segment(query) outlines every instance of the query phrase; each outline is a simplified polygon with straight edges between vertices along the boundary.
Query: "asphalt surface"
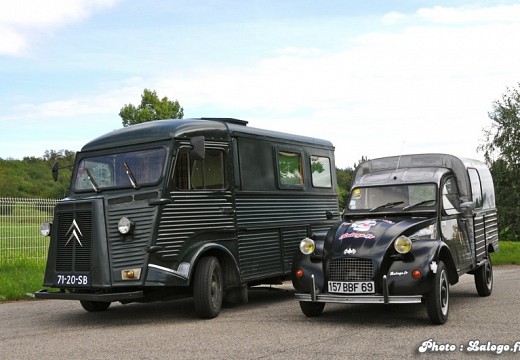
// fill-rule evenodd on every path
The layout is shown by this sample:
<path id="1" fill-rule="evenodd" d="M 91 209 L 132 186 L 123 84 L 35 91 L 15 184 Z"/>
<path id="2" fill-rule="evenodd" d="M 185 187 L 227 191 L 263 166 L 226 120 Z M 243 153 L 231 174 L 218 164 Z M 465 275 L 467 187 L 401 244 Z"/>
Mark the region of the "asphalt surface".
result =
<path id="1" fill-rule="evenodd" d="M 459 283 L 451 288 L 450 313 L 448 323 L 440 326 L 430 325 L 424 305 L 327 305 L 322 316 L 317 318 L 305 318 L 294 298 L 294 289 L 288 284 L 271 288 L 250 289 L 248 305 L 225 307 L 216 319 L 202 320 L 196 317 L 191 299 L 145 304 L 114 304 L 104 313 L 86 313 L 78 302 L 57 300 L 0 303 L 0 359 L 317 359 L 394 359 L 411 358 L 424 359 L 435 358 L 450 359 L 511 358 L 520 359 L 520 266 L 507 266 L 494 268 L 495 281 L 492 296 L 484 298 L 478 296 L 471 275 L 464 275 Z M 503 345 L 510 346 L 509 351 L 504 351 Z"/>

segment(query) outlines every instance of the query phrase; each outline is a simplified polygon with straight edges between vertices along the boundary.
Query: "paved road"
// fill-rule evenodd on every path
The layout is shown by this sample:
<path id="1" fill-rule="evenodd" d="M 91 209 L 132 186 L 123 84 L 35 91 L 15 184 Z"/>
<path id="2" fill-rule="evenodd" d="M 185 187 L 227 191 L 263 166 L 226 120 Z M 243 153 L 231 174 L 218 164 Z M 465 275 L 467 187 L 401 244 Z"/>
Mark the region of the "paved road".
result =
<path id="1" fill-rule="evenodd" d="M 430 325 L 423 305 L 327 305 L 322 317 L 310 319 L 302 315 L 290 285 L 280 286 L 273 290 L 249 290 L 249 305 L 227 308 L 214 320 L 201 320 L 195 317 L 192 302 L 187 300 L 146 304 L 113 305 L 105 313 L 86 313 L 77 302 L 55 300 L 14 302 L 0 304 L 0 359 L 265 359 L 363 359 L 432 358 L 442 356 L 443 359 L 512 358 L 520 359 L 520 266 L 495 267 L 495 285 L 493 295 L 481 299 L 475 291 L 472 275 L 463 276 L 460 283 L 452 287 L 451 308 L 448 323 L 442 326 Z M 468 352 L 467 347 L 476 339 L 488 349 L 500 344 L 517 345 L 517 353 L 509 352 L 494 356 L 495 351 Z M 419 352 L 422 343 L 432 338 L 439 347 L 448 343 L 455 346 L 455 351 L 448 354 L 428 351 L 424 353 Z"/>

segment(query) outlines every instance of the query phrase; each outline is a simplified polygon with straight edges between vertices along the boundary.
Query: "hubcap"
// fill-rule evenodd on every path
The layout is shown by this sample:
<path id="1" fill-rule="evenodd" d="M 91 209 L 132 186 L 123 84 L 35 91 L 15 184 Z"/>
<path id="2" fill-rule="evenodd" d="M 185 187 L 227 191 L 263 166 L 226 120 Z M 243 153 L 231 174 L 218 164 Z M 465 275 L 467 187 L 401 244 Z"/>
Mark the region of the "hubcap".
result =
<path id="1" fill-rule="evenodd" d="M 449 285 L 447 281 L 446 273 L 444 271 L 441 273 L 440 282 L 440 301 L 442 313 L 445 315 L 447 314 L 448 310 L 449 297 L 449 293 L 448 289 Z"/>

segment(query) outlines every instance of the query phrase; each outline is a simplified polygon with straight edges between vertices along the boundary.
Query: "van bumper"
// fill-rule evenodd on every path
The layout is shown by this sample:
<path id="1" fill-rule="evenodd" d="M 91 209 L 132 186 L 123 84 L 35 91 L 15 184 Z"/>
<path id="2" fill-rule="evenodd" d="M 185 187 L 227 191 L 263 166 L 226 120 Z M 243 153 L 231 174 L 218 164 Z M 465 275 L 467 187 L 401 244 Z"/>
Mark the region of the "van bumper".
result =
<path id="1" fill-rule="evenodd" d="M 121 301 L 130 300 L 134 300 L 139 299 L 144 297 L 144 292 L 142 291 L 121 292 L 117 293 L 73 293 L 58 291 L 60 292 L 50 292 L 45 289 L 38 291 L 34 293 L 35 299 L 51 299 L 74 300 L 96 301 L 105 302 Z"/>

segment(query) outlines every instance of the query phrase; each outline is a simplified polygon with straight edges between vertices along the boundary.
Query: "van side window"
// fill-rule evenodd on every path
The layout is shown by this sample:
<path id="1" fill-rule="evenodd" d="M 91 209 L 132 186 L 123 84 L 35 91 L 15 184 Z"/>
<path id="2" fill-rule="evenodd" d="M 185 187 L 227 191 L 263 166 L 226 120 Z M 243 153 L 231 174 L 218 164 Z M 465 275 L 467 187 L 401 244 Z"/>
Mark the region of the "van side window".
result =
<path id="1" fill-rule="evenodd" d="M 177 156 L 173 179 L 174 187 L 179 190 L 224 190 L 227 186 L 225 173 L 226 155 L 223 149 L 206 149 L 205 160 L 198 160 L 190 159 L 189 149 L 182 149 Z"/>
<path id="2" fill-rule="evenodd" d="M 452 176 L 446 179 L 443 186 L 442 201 L 443 212 L 447 215 L 454 215 L 458 213 L 458 209 L 460 204 L 460 199 L 455 177 Z"/>
<path id="3" fill-rule="evenodd" d="M 279 184 L 281 188 L 293 188 L 302 189 L 304 182 L 303 171 L 302 154 L 298 152 L 294 152 L 285 150 L 281 150 L 279 149 L 277 153 L 277 162 L 278 170 Z"/>
<path id="4" fill-rule="evenodd" d="M 313 187 L 326 188 L 332 188 L 332 183 L 330 159 L 326 157 L 316 156 L 314 155 L 310 157 L 311 163 L 311 167 L 312 183 Z"/>
<path id="5" fill-rule="evenodd" d="M 471 169 L 471 167 L 468 171 L 469 176 L 471 185 L 472 199 L 472 201 L 476 203 L 475 204 L 476 208 L 481 208 L 483 204 L 482 191 L 480 177 L 477 170 L 475 169 Z"/>

